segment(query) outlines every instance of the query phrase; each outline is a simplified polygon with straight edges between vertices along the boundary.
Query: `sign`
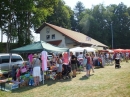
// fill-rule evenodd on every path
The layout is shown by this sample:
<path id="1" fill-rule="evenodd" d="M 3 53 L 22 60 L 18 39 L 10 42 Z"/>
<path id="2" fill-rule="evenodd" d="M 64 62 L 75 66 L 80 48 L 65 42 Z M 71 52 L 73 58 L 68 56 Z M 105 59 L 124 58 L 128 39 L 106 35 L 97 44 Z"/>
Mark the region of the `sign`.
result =
<path id="1" fill-rule="evenodd" d="M 91 41 L 91 37 L 87 36 L 86 35 L 86 40 L 89 41 Z"/>

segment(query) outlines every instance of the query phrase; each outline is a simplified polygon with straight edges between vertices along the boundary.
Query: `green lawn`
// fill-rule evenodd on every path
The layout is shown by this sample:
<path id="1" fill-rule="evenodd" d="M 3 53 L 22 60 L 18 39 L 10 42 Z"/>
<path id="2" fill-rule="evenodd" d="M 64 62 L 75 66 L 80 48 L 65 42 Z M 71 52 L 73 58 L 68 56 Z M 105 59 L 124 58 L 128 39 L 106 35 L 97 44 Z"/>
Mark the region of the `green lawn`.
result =
<path id="1" fill-rule="evenodd" d="M 82 73 L 77 75 L 77 77 L 69 80 L 57 81 L 47 80 L 45 83 L 45 85 L 42 85 L 38 87 L 26 87 L 20 88 L 11 92 L 8 92 L 0 91 L 0 97 L 130 97 L 130 64 L 128 63 L 122 62 L 124 63 L 121 63 L 122 68 L 120 69 L 115 69 L 114 66 L 106 66 L 105 68 L 95 69 L 95 73 L 89 78 L 84 77 L 85 73 L 86 72 L 82 72 Z"/>

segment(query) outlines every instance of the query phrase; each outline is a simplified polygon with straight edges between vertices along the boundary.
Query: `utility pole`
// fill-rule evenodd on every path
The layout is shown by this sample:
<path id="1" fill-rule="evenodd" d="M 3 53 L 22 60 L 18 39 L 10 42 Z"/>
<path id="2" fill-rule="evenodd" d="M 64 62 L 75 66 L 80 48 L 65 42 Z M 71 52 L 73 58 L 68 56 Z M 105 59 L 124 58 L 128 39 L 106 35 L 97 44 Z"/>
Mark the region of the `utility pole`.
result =
<path id="1" fill-rule="evenodd" d="M 112 21 L 111 23 L 111 28 L 112 40 L 112 50 L 114 48 L 113 45 L 113 30 Z"/>

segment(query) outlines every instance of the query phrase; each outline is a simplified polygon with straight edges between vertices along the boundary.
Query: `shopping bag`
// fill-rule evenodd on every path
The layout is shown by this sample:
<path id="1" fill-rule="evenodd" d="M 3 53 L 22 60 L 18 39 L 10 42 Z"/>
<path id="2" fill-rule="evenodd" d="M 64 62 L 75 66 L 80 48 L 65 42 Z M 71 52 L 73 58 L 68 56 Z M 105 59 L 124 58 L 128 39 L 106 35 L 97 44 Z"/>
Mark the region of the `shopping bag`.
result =
<path id="1" fill-rule="evenodd" d="M 27 70 L 24 66 L 22 69 L 21 67 L 21 73 L 23 73 L 27 72 Z"/>

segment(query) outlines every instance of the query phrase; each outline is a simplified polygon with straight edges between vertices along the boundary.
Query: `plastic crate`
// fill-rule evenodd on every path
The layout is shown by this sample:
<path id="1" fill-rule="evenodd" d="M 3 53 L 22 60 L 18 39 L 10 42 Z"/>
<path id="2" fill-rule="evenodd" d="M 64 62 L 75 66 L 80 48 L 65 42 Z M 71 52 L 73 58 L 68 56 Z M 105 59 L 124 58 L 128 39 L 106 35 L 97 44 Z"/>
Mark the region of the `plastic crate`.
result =
<path id="1" fill-rule="evenodd" d="M 5 85 L 5 89 L 10 90 L 16 89 L 19 88 L 19 84 L 10 83 L 6 83 Z"/>

